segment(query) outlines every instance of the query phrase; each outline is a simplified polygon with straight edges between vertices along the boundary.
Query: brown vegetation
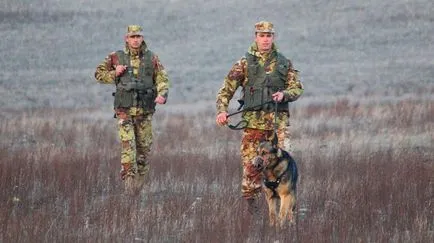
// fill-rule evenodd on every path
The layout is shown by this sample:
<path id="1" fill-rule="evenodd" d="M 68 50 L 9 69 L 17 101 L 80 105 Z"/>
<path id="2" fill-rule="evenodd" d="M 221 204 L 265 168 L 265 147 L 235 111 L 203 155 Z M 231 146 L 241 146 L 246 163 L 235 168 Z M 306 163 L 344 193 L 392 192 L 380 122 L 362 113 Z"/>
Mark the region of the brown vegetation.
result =
<path id="1" fill-rule="evenodd" d="M 151 160 L 152 166 L 146 187 L 137 198 L 123 195 L 119 172 L 119 151 L 114 118 L 91 118 L 95 110 L 90 109 L 76 110 L 38 109 L 22 111 L 7 111 L 8 116 L 0 115 L 0 199 L 0 242 L 275 242 L 410 242 L 434 242 L 434 179 L 434 149 L 432 133 L 434 129 L 434 100 L 408 100 L 393 103 L 363 104 L 342 99 L 331 104 L 309 105 L 292 109 L 292 123 L 294 150 L 301 176 L 298 187 L 297 224 L 280 231 L 268 227 L 265 203 L 261 216 L 250 218 L 240 197 L 240 170 L 239 147 L 240 133 L 215 126 L 213 111 L 189 115 L 159 112 L 155 117 L 155 140 Z"/>

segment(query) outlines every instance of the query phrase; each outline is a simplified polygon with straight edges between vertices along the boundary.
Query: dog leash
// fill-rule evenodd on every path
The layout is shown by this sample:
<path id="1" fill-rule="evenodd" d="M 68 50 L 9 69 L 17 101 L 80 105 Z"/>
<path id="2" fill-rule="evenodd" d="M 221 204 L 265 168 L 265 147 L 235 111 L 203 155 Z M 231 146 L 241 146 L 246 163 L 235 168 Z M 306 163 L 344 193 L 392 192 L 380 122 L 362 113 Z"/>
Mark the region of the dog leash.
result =
<path id="1" fill-rule="evenodd" d="M 278 105 L 277 101 L 274 101 L 275 104 L 274 119 L 273 133 L 272 144 L 273 147 L 277 148 L 278 143 L 277 128 L 277 119 L 278 109 Z"/>
<path id="2" fill-rule="evenodd" d="M 273 100 L 269 100 L 271 101 L 267 101 L 262 103 L 261 104 L 246 108 L 242 109 L 238 108 L 238 111 L 228 114 L 227 117 L 229 117 L 240 113 L 254 109 L 262 106 L 266 104 L 274 102 Z"/>
<path id="3" fill-rule="evenodd" d="M 250 111 L 254 109 L 265 105 L 271 103 L 275 101 L 271 100 L 262 103 L 258 105 L 242 109 L 238 108 L 238 111 L 236 112 L 231 113 L 226 116 L 229 118 L 231 116 L 247 111 Z M 228 127 L 233 130 L 241 130 L 247 127 L 248 123 L 246 120 L 241 120 L 235 125 L 233 125 L 229 124 Z M 277 110 L 277 102 L 276 104 L 276 112 Z"/>

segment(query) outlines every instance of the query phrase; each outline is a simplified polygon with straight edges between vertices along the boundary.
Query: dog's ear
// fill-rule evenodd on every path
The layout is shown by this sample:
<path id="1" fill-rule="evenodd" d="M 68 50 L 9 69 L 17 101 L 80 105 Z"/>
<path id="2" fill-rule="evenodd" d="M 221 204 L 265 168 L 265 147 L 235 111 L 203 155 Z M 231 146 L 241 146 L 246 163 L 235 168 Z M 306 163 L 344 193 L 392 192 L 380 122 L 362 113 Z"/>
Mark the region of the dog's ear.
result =
<path id="1" fill-rule="evenodd" d="M 277 148 L 278 144 L 278 137 L 276 132 L 274 132 L 272 137 L 271 142 L 273 147 Z"/>

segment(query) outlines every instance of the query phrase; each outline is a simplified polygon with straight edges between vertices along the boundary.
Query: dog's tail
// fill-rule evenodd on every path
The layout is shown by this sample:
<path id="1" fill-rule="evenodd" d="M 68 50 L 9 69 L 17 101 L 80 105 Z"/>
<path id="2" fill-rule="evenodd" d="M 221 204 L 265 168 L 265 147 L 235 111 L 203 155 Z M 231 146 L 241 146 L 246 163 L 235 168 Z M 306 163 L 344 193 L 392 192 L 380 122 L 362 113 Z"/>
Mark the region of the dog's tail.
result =
<path id="1" fill-rule="evenodd" d="M 294 159 L 292 159 L 292 160 L 289 166 L 290 166 L 290 168 L 292 176 L 292 183 L 294 191 L 296 190 L 296 186 L 298 179 L 298 171 L 296 163 Z"/>

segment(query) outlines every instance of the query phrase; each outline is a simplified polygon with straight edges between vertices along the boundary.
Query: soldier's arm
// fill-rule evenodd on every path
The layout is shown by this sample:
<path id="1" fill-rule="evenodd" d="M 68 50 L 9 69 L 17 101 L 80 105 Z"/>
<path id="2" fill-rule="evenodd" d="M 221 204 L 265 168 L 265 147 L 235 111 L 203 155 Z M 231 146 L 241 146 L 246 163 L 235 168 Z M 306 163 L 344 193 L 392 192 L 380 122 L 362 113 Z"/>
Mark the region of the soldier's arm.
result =
<path id="1" fill-rule="evenodd" d="M 246 65 L 247 63 L 245 58 L 243 58 L 233 65 L 228 74 L 224 79 L 223 85 L 218 91 L 216 104 L 217 114 L 223 112 L 227 112 L 228 107 L 229 103 L 236 91 L 239 86 L 243 85 L 246 75 Z"/>
<path id="2" fill-rule="evenodd" d="M 95 77 L 98 83 L 111 84 L 115 82 L 115 67 L 118 63 L 117 57 L 114 52 L 113 52 L 106 57 L 103 62 L 98 65 L 95 72 Z"/>
<path id="3" fill-rule="evenodd" d="M 157 55 L 153 55 L 152 60 L 152 61 L 154 68 L 154 78 L 156 85 L 157 91 L 157 95 L 163 96 L 166 100 L 168 97 L 169 81 L 167 73 L 164 68 L 164 67 L 161 63 Z"/>
<path id="4" fill-rule="evenodd" d="M 284 95 L 284 97 L 283 101 L 291 102 L 296 100 L 303 94 L 304 90 L 303 85 L 300 80 L 298 75 L 298 71 L 294 69 L 290 61 L 289 64 L 289 68 L 287 78 L 287 88 L 283 91 Z"/>

